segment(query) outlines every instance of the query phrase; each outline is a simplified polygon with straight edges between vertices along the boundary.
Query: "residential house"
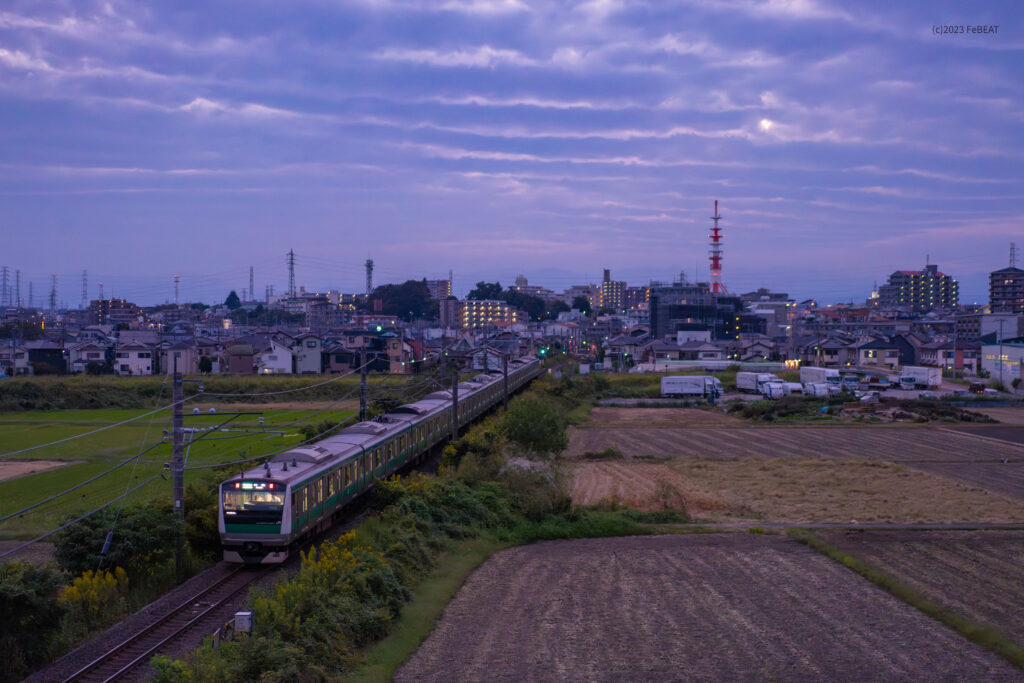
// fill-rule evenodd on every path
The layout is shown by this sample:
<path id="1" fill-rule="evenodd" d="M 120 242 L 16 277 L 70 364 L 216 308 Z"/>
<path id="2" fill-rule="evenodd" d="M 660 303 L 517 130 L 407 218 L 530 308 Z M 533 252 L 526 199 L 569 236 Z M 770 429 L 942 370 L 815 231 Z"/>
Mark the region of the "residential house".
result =
<path id="1" fill-rule="evenodd" d="M 8 343 L 0 343 L 0 371 L 9 376 L 24 375 L 32 374 L 32 366 L 29 361 L 28 352 L 24 346 L 11 343 L 11 340 L 6 340 Z"/>
<path id="2" fill-rule="evenodd" d="M 209 370 L 210 374 L 217 374 L 221 372 L 221 359 L 224 351 L 224 347 L 222 343 L 213 339 L 202 337 L 197 337 L 194 342 L 196 353 L 196 367 L 198 371 L 203 372 L 203 358 L 209 359 L 210 368 Z"/>
<path id="3" fill-rule="evenodd" d="M 195 344 L 183 341 L 165 342 L 158 347 L 159 365 L 159 371 L 165 375 L 170 375 L 176 371 L 183 374 L 190 374 L 198 372 L 199 353 Z"/>
<path id="4" fill-rule="evenodd" d="M 291 347 L 284 345 L 273 339 L 268 339 L 265 344 L 254 348 L 253 365 L 257 374 L 292 374 L 294 361 Z M 319 353 L 317 359 L 319 363 Z"/>
<path id="5" fill-rule="evenodd" d="M 135 341 L 122 342 L 115 345 L 114 356 L 114 372 L 119 375 L 126 376 L 143 376 L 152 375 L 154 370 L 154 348 L 147 344 Z"/>
<path id="6" fill-rule="evenodd" d="M 961 370 L 966 374 L 976 375 L 980 367 L 981 346 L 979 342 L 971 341 L 942 339 L 921 346 L 919 364 L 923 366 L 929 366 Z"/>
<path id="7" fill-rule="evenodd" d="M 856 352 L 855 365 L 862 367 L 883 366 L 893 370 L 899 365 L 900 349 L 895 343 L 882 339 L 873 339 L 855 345 Z"/>
<path id="8" fill-rule="evenodd" d="M 319 336 L 312 334 L 301 334 L 294 339 L 292 344 L 293 362 L 293 371 L 298 374 L 321 374 L 323 367 L 322 351 L 323 347 L 323 341 Z"/>
<path id="9" fill-rule="evenodd" d="M 219 365 L 221 372 L 233 374 L 252 374 L 254 371 L 254 359 L 255 353 L 252 344 L 246 343 L 233 343 L 225 346 Z"/>
<path id="10" fill-rule="evenodd" d="M 74 374 L 87 373 L 96 374 L 113 371 L 113 363 L 108 361 L 113 361 L 112 349 L 111 345 L 104 341 L 85 341 L 68 348 L 69 356 L 70 372 Z"/>

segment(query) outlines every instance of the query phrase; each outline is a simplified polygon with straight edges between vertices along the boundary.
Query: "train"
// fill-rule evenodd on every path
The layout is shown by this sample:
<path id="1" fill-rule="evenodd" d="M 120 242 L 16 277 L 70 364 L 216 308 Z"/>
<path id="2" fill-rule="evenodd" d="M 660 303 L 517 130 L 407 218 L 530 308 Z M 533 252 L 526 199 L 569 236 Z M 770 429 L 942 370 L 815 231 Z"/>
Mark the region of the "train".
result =
<path id="1" fill-rule="evenodd" d="M 329 528 L 345 506 L 372 488 L 375 480 L 386 478 L 402 468 L 425 459 L 434 447 L 446 441 L 451 435 L 452 396 L 449 390 L 438 390 L 413 403 L 398 406 L 386 414 L 352 425 L 318 441 L 298 446 L 221 483 L 218 510 L 218 524 L 224 560 L 230 563 L 271 564 L 284 562 L 307 539 Z M 503 372 L 484 372 L 458 384 L 458 424 L 461 429 L 504 400 Z M 513 394 L 543 372 L 541 361 L 531 356 L 508 361 L 508 392 Z"/>

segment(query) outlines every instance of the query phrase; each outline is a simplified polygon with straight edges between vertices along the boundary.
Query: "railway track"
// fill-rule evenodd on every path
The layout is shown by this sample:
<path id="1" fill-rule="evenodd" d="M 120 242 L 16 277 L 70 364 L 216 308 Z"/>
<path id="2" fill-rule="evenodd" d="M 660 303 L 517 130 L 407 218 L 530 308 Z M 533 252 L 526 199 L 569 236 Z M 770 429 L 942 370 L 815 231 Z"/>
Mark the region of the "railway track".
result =
<path id="1" fill-rule="evenodd" d="M 68 683 L 117 681 L 127 679 L 147 665 L 151 658 L 172 641 L 199 626 L 206 626 L 205 632 L 210 633 L 217 627 L 211 622 L 221 607 L 254 582 L 277 567 L 258 570 L 240 565 L 207 587 L 195 593 L 161 617 L 87 664 L 64 680 Z"/>

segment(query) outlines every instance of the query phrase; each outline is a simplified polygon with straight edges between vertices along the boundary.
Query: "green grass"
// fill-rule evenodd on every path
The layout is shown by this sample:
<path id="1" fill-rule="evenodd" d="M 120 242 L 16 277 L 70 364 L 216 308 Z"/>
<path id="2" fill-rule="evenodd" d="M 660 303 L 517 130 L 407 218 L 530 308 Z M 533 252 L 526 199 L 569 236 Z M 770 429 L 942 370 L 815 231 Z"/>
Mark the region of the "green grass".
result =
<path id="1" fill-rule="evenodd" d="M 799 529 L 791 531 L 790 535 L 820 553 L 850 569 L 903 602 L 944 624 L 969 640 L 1002 657 L 1018 668 L 1024 669 L 1024 649 L 1000 631 L 990 626 L 975 623 L 963 615 L 936 602 L 921 592 L 901 582 L 861 559 L 840 550 L 809 531 Z"/>
<path id="2" fill-rule="evenodd" d="M 12 457 L 7 460 L 63 460 L 72 464 L 0 483 L 0 516 L 13 512 L 73 486 L 109 468 L 161 439 L 163 430 L 170 430 L 170 414 L 165 412 L 100 433 Z M 145 454 L 134 467 L 130 464 L 53 502 L 0 525 L 0 539 L 33 537 L 56 526 L 68 515 L 88 511 L 117 496 L 143 480 L 161 472 L 171 457 L 171 445 L 166 443 Z M 188 465 L 200 465 L 227 462 L 277 451 L 304 440 L 298 430 L 305 424 L 325 420 L 339 422 L 352 415 L 352 411 L 330 410 L 315 416 L 316 410 L 272 410 L 263 412 L 266 430 L 283 429 L 284 435 L 217 433 L 218 437 L 237 437 L 220 440 L 209 438 L 198 441 L 188 449 Z M 147 412 L 143 410 L 108 409 L 104 410 L 44 411 L 0 415 L 0 451 L 12 451 L 73 436 Z M 128 502 L 169 499 L 171 494 L 169 480 L 157 479 L 129 497 Z M 186 412 L 185 427 L 211 427 L 223 422 L 227 417 L 207 414 L 194 417 Z M 226 428 L 259 430 L 257 416 L 241 416 Z M 198 477 L 200 473 L 187 472 L 186 483 Z M 311 419 L 290 427 L 284 425 L 304 418 Z"/>
<path id="3" fill-rule="evenodd" d="M 412 600 L 403 608 L 400 617 L 394 622 L 391 633 L 384 639 L 362 652 L 363 665 L 344 678 L 353 683 L 385 683 L 391 679 L 394 673 L 415 651 L 432 630 L 435 623 L 470 573 L 486 560 L 492 553 L 505 547 L 507 543 L 485 538 L 476 538 L 457 543 L 438 558 L 435 569 L 414 588 Z"/>

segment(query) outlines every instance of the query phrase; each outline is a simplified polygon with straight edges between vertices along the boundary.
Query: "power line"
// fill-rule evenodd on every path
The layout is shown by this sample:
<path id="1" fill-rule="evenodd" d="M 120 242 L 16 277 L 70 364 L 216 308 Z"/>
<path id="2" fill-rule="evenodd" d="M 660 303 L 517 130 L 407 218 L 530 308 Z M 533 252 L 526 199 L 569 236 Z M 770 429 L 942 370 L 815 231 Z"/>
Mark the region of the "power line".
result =
<path id="1" fill-rule="evenodd" d="M 140 484 L 114 499 L 93 510 L 50 531 L 36 538 L 26 542 L 12 549 L 0 554 L 0 559 L 2 559 L 16 553 L 65 529 L 99 512 L 125 497 L 138 490 L 152 481 L 163 476 L 159 473 L 145 480 Z"/>
<path id="2" fill-rule="evenodd" d="M 130 423 L 140 419 L 174 407 L 174 403 L 157 409 L 128 419 L 123 421 L 102 427 L 91 431 L 43 444 L 5 453 L 0 453 L 0 458 L 16 455 L 63 443 L 88 436 Z M 179 403 L 184 403 L 197 397 L 203 394 L 196 394 L 185 398 Z"/>
<path id="3" fill-rule="evenodd" d="M 126 459 L 107 470 L 71 487 L 49 497 L 39 502 L 0 518 L 0 523 L 4 522 L 14 517 L 20 516 L 47 503 L 51 502 L 70 493 L 111 473 L 133 461 L 137 461 L 144 454 L 165 443 L 161 440 L 137 454 Z"/>

